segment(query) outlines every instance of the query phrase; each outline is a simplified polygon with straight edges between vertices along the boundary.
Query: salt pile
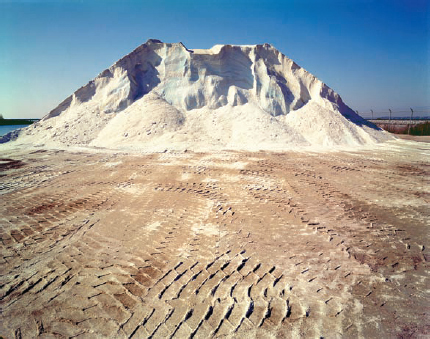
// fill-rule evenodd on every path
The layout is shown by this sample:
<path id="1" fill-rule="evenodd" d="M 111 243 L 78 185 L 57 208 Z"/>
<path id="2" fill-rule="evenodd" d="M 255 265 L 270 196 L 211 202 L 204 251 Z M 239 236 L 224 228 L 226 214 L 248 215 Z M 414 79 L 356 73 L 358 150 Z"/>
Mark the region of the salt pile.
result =
<path id="1" fill-rule="evenodd" d="M 352 146 L 372 144 L 391 139 L 389 135 L 360 117 L 344 104 L 340 96 L 314 76 L 296 64 L 269 44 L 247 46 L 217 45 L 207 50 L 189 50 L 181 43 L 164 43 L 158 40 L 150 39 L 79 89 L 37 123 L 22 130 L 14 143 L 53 146 L 83 146 L 154 151 L 169 149 L 213 150 L 222 149 L 256 150 L 260 149 L 279 150 L 304 146 L 321 147 Z M 11 134 L 4 140 L 15 138 Z"/>

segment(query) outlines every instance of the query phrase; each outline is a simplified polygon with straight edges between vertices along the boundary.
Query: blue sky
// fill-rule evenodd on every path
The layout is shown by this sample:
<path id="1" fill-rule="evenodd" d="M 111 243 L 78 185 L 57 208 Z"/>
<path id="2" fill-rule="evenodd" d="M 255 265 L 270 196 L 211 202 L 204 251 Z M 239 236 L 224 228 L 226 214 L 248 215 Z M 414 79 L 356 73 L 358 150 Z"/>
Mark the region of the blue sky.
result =
<path id="1" fill-rule="evenodd" d="M 164 0 L 151 1 L 81 0 L 72 1 L 0 0 L 0 112 L 6 118 L 41 118 L 68 96 L 116 61 L 151 37 L 167 42 L 182 42 L 189 48 L 209 48 L 216 44 L 255 44 L 268 42 L 333 88 L 352 109 L 362 111 L 400 110 L 410 107 L 430 107 L 430 1 L 426 0 L 308 0 L 288 0 L 282 1 L 264 0 L 220 0 L 182 1 Z"/>

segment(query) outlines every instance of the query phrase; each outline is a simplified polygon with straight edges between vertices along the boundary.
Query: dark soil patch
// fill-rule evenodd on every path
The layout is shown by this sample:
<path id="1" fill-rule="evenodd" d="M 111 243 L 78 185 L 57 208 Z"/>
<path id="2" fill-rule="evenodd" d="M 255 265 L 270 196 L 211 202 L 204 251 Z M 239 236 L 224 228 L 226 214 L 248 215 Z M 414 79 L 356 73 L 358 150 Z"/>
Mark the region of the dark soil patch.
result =
<path id="1" fill-rule="evenodd" d="M 25 163 L 19 160 L 8 159 L 4 158 L 0 158 L 0 171 L 8 170 L 11 169 L 15 169 L 23 167 L 25 164 Z"/>

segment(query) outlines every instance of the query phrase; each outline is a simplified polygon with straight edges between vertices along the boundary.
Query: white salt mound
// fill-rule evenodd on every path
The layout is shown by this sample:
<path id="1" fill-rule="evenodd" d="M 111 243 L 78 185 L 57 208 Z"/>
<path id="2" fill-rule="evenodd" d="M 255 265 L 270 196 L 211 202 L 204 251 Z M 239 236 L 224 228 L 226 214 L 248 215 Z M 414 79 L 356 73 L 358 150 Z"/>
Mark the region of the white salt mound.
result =
<path id="1" fill-rule="evenodd" d="M 360 117 L 344 104 L 339 95 L 307 71 L 300 67 L 269 44 L 250 46 L 217 45 L 208 50 L 189 50 L 181 43 L 164 43 L 158 40 L 148 40 L 74 93 L 37 123 L 22 130 L 14 143 L 53 146 L 83 146 L 154 151 L 169 149 L 212 150 L 229 149 L 254 150 L 278 150 L 309 146 L 316 147 L 329 147 L 366 145 L 382 142 L 392 138 L 388 134 Z M 2 142 L 15 138 L 10 134 Z"/>

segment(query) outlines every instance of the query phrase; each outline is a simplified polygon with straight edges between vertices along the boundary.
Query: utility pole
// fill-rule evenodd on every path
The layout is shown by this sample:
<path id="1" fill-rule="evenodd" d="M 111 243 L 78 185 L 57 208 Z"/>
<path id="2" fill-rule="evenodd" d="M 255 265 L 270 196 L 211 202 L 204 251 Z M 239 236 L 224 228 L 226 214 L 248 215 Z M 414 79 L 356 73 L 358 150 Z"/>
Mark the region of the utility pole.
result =
<path id="1" fill-rule="evenodd" d="M 373 112 L 372 108 L 371 110 L 372 116 L 372 121 L 374 119 Z"/>
<path id="2" fill-rule="evenodd" d="M 410 134 L 411 125 L 412 125 L 413 114 L 413 110 L 414 109 L 410 108 L 411 112 L 410 122 L 408 130 L 408 134 Z"/>
<path id="3" fill-rule="evenodd" d="M 391 117 L 392 113 L 391 109 L 389 109 L 390 114 L 389 119 L 391 122 Z"/>

